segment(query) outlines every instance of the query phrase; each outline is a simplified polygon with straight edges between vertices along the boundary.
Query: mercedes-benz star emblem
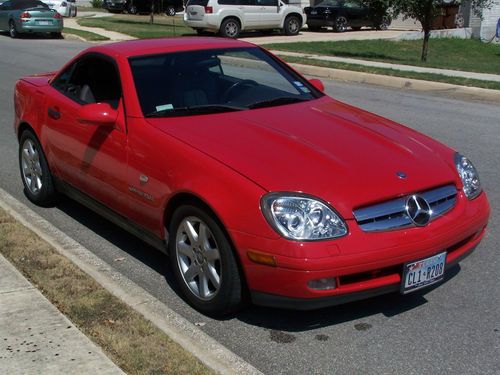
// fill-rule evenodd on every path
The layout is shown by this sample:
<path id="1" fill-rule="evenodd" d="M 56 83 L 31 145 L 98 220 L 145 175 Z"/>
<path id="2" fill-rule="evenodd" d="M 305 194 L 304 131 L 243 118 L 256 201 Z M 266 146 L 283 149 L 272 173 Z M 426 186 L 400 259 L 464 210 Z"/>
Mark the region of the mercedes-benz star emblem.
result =
<path id="1" fill-rule="evenodd" d="M 423 226 L 427 225 L 430 220 L 432 213 L 430 206 L 426 200 L 422 197 L 418 195 L 412 195 L 407 199 L 405 208 L 408 216 L 415 225 L 419 226 Z"/>

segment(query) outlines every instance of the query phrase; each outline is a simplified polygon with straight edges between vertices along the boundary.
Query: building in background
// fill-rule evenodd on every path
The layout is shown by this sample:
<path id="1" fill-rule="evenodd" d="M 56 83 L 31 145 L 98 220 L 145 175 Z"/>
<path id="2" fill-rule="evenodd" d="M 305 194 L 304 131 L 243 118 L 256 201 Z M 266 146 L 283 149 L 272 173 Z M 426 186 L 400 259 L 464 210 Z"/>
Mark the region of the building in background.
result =
<path id="1" fill-rule="evenodd" d="M 494 40 L 498 21 L 500 18 L 500 0 L 493 0 L 492 5 L 489 9 L 484 9 L 483 12 L 482 19 L 471 10 L 470 4 L 463 4 L 463 12 L 466 22 L 465 24 L 471 28 L 473 37 L 486 41 Z"/>

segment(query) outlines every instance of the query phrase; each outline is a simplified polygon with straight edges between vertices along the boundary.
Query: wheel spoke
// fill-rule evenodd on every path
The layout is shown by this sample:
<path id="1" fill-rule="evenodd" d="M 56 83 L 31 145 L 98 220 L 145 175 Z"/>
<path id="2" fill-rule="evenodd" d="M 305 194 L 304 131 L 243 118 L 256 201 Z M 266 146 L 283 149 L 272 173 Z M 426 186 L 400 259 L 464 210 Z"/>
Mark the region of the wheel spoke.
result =
<path id="1" fill-rule="evenodd" d="M 203 250 L 206 250 L 210 248 L 209 237 L 209 231 L 207 227 L 204 223 L 200 223 L 199 230 L 198 240 L 198 244 L 202 247 Z"/>
<path id="2" fill-rule="evenodd" d="M 209 248 L 211 249 L 206 249 L 204 254 L 208 262 L 212 263 L 217 260 L 220 259 L 220 254 L 218 249 L 216 248 Z"/>
<path id="3" fill-rule="evenodd" d="M 27 147 L 24 147 L 23 150 L 23 159 L 26 161 L 30 160 L 30 156 L 29 151 Z"/>
<path id="4" fill-rule="evenodd" d="M 194 259 L 194 255 L 192 247 L 184 242 L 185 241 L 179 241 L 177 245 L 177 249 L 179 253 L 187 257 L 192 260 Z"/>
<path id="5" fill-rule="evenodd" d="M 37 176 L 41 178 L 43 174 L 42 171 L 42 169 L 40 163 L 36 163 L 35 165 L 35 169 L 34 170 L 37 175 Z"/>
<path id="6" fill-rule="evenodd" d="M 36 177 L 32 175 L 31 176 L 29 183 L 30 189 L 32 192 L 36 192 L 37 191 L 36 182 Z"/>
<path id="7" fill-rule="evenodd" d="M 185 220 L 183 225 L 184 229 L 185 232 L 188 237 L 191 244 L 192 245 L 196 244 L 198 241 L 198 234 L 197 234 L 195 229 L 192 224 L 191 221 L 187 220 Z"/>
<path id="8" fill-rule="evenodd" d="M 217 272 L 213 266 L 209 264 L 205 264 L 204 269 L 204 273 L 207 274 L 214 287 L 217 289 L 219 289 L 220 283 L 220 278 Z"/>
<path id="9" fill-rule="evenodd" d="M 184 274 L 184 277 L 187 282 L 189 282 L 193 280 L 195 276 L 196 276 L 200 273 L 199 271 L 199 267 L 193 263 L 189 266 L 189 267 Z"/>
<path id="10" fill-rule="evenodd" d="M 206 274 L 202 272 L 200 272 L 199 279 L 199 290 L 201 297 L 206 298 L 207 298 L 210 292 L 209 290 L 208 283 L 208 278 Z"/>

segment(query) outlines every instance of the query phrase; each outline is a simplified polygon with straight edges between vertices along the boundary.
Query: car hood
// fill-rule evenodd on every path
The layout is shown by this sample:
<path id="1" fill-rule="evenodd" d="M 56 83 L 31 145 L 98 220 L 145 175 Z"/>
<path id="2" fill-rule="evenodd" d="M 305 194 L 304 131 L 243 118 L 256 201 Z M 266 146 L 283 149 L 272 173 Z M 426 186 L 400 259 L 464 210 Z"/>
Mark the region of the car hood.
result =
<path id="1" fill-rule="evenodd" d="M 316 196 L 328 202 L 346 218 L 352 218 L 352 210 L 365 205 L 449 183 L 454 183 L 458 177 L 453 166 L 453 150 L 419 133 L 383 118 L 328 98 L 324 97 L 310 102 L 246 111 L 190 117 L 147 119 L 151 125 L 214 158 L 256 183 L 268 191 L 287 191 L 302 192 Z M 397 172 L 402 172 L 408 177 L 399 178 Z"/>

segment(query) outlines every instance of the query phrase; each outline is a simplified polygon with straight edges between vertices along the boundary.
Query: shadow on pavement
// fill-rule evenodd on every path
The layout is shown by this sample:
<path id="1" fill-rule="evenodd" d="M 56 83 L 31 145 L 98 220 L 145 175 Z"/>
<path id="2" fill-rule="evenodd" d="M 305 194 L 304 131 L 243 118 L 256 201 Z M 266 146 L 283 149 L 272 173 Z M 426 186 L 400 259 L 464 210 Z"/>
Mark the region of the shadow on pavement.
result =
<path id="1" fill-rule="evenodd" d="M 278 309 L 251 305 L 238 312 L 214 319 L 222 321 L 236 319 L 250 325 L 257 326 L 272 330 L 288 332 L 301 332 L 361 319 L 378 314 L 382 314 L 387 317 L 392 317 L 416 308 L 426 303 L 425 295 L 440 285 L 440 282 L 434 286 L 404 296 L 397 293 L 388 294 L 361 301 L 310 311 L 299 311 Z M 169 268 L 169 257 L 77 202 L 63 196 L 56 207 L 104 239 L 122 250 L 159 274 L 163 275 L 167 284 L 180 298 L 185 301 Z M 444 283 L 456 276 L 460 270 L 459 265 L 447 271 Z"/>

